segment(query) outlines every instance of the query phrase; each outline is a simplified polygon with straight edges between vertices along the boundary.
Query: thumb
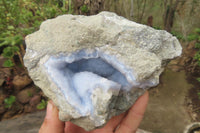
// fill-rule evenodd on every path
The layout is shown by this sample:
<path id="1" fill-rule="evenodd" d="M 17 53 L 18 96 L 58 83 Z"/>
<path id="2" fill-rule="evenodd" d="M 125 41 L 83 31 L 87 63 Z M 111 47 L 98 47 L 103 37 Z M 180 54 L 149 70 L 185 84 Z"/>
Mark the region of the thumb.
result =
<path id="1" fill-rule="evenodd" d="M 39 131 L 39 133 L 63 133 L 64 131 L 64 122 L 60 121 L 58 117 L 58 110 L 54 104 L 53 105 L 52 101 L 49 101 L 47 107 L 46 115 L 43 123 Z"/>

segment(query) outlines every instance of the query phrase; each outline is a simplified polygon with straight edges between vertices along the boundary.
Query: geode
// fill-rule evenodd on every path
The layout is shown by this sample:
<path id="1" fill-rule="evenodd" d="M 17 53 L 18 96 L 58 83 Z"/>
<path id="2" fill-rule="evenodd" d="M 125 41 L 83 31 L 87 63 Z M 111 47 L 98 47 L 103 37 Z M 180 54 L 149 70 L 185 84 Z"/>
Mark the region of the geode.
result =
<path id="1" fill-rule="evenodd" d="M 130 21 L 111 12 L 102 12 L 97 15 L 90 16 L 72 15 L 64 15 L 44 21 L 40 26 L 40 30 L 26 37 L 26 53 L 24 58 L 24 62 L 34 83 L 41 88 L 44 92 L 55 104 L 59 109 L 59 118 L 63 121 L 70 121 L 87 130 L 91 130 L 103 126 L 111 117 L 126 111 L 132 106 L 139 96 L 143 94 L 146 89 L 159 84 L 159 76 L 169 60 L 181 55 L 182 49 L 177 39 L 169 33 L 163 30 L 156 30 L 150 27 Z"/>

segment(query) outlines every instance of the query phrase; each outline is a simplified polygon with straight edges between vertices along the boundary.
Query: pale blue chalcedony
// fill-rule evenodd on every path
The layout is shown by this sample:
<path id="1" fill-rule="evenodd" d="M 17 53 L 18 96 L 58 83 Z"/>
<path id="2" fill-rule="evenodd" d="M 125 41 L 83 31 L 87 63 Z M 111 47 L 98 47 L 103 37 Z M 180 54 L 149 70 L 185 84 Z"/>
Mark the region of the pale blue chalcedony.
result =
<path id="1" fill-rule="evenodd" d="M 51 56 L 45 64 L 47 71 L 52 79 L 57 85 L 60 88 L 68 102 L 75 108 L 78 110 L 81 115 L 86 116 L 93 113 L 93 107 L 91 97 L 92 91 L 97 88 L 101 88 L 105 91 L 108 91 L 110 89 L 118 89 L 130 90 L 132 86 L 131 83 L 134 79 L 133 75 L 128 74 L 126 78 L 126 73 L 130 73 L 126 67 L 122 64 L 117 61 L 113 56 L 113 58 L 109 57 L 109 61 L 105 59 L 107 55 L 99 52 L 95 50 L 91 53 L 88 53 L 84 50 L 82 50 L 69 55 Z M 127 79 L 128 75 L 131 77 L 132 81 L 128 81 Z M 119 71 L 120 67 L 124 71 Z M 118 64 L 115 66 L 110 64 Z"/>

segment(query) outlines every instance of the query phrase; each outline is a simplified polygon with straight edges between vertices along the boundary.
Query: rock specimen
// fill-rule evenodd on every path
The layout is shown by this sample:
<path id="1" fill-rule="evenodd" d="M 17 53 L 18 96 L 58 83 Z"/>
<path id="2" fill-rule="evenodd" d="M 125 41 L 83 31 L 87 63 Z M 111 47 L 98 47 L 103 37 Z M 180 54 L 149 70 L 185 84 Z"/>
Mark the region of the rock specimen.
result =
<path id="1" fill-rule="evenodd" d="M 133 22 L 109 12 L 102 12 L 97 15 L 92 16 L 66 15 L 58 16 L 57 18 L 48 20 L 42 23 L 39 31 L 29 35 L 26 38 L 27 49 L 24 59 L 25 65 L 28 69 L 29 73 L 35 84 L 42 88 L 45 94 L 56 104 L 59 109 L 59 118 L 64 121 L 70 121 L 82 127 L 87 130 L 91 130 L 104 125 L 111 117 L 119 114 L 129 109 L 139 96 L 143 94 L 145 90 L 159 83 L 159 77 L 164 67 L 169 59 L 173 59 L 181 54 L 182 49 L 177 39 L 165 31 L 161 30 L 156 30 L 150 27 Z"/>

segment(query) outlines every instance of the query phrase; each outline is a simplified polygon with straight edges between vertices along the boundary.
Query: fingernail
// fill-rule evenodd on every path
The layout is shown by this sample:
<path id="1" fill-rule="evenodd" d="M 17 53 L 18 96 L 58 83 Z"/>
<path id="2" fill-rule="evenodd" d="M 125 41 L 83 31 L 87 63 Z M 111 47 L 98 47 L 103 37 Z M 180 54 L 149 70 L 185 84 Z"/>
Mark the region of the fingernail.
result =
<path id="1" fill-rule="evenodd" d="M 53 105 L 49 100 L 47 107 L 46 118 L 49 119 L 50 119 L 53 111 Z"/>

